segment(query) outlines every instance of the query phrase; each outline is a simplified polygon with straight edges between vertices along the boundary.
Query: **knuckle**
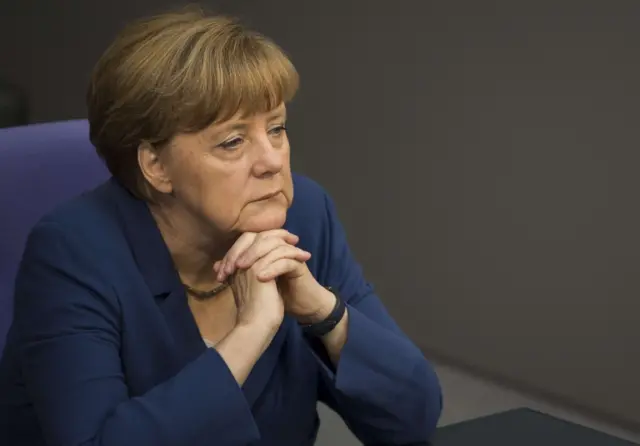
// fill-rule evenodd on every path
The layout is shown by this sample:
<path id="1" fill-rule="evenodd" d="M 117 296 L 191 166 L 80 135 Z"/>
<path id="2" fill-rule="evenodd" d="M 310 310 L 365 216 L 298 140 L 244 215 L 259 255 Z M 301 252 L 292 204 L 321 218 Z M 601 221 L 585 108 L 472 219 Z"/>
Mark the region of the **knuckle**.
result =
<path id="1" fill-rule="evenodd" d="M 239 252 L 237 258 L 244 257 L 248 257 L 253 256 L 256 250 L 254 247 L 250 247 L 244 251 L 240 253 Z"/>
<path id="2" fill-rule="evenodd" d="M 286 230 L 280 229 L 275 229 L 277 230 L 268 231 L 270 236 L 277 239 L 280 239 L 284 237 L 286 233 Z"/>
<path id="3" fill-rule="evenodd" d="M 285 241 L 281 239 L 277 239 L 276 243 L 274 243 L 274 248 L 279 250 L 288 248 L 290 245 L 285 242 Z"/>
<path id="4" fill-rule="evenodd" d="M 276 256 L 280 257 L 287 256 L 290 251 L 287 245 L 286 244 L 282 244 L 275 249 L 273 250 L 273 254 Z"/>
<path id="5" fill-rule="evenodd" d="M 274 247 L 280 244 L 280 240 L 279 238 L 271 237 L 270 238 L 266 238 L 263 243 L 263 246 L 266 247 Z"/>
<path id="6" fill-rule="evenodd" d="M 261 244 L 255 248 L 256 252 L 260 253 L 258 254 L 263 254 L 276 249 L 282 244 L 279 238 L 270 238 L 268 239 L 267 239 Z"/>
<path id="7" fill-rule="evenodd" d="M 235 246 L 246 242 L 250 240 L 254 237 L 254 234 L 250 232 L 245 232 L 238 238 L 234 245 Z"/>
<path id="8" fill-rule="evenodd" d="M 253 243 L 257 236 L 255 233 L 243 233 L 234 244 L 230 251 L 234 252 L 241 251 L 245 249 Z"/>
<path id="9" fill-rule="evenodd" d="M 263 240 L 267 239 L 271 236 L 273 235 L 272 231 L 267 231 L 259 233 L 258 232 L 255 236 L 255 239 L 258 240 Z"/>
<path id="10" fill-rule="evenodd" d="M 247 271 L 251 276 L 255 276 L 262 268 L 262 262 L 258 261 L 248 268 Z"/>

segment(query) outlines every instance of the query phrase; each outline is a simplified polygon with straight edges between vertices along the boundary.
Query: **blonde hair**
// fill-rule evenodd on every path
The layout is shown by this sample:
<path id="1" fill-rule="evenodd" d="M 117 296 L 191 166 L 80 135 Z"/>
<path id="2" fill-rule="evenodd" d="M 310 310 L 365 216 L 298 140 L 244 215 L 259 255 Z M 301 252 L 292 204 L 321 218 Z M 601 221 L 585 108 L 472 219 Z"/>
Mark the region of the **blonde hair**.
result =
<path id="1" fill-rule="evenodd" d="M 123 30 L 98 61 L 93 71 L 87 94 L 87 105 L 91 141 L 114 177 L 139 198 L 151 199 L 150 192 L 138 166 L 137 150 L 141 143 L 149 143 L 158 148 L 164 147 L 177 133 L 200 131 L 213 123 L 227 120 L 239 112 L 248 114 L 268 111 L 293 98 L 298 88 L 299 78 L 295 68 L 289 59 L 275 43 L 258 33 L 244 27 L 236 20 L 222 16 L 209 16 L 200 10 L 189 9 L 183 12 L 160 15 L 134 23 Z"/>

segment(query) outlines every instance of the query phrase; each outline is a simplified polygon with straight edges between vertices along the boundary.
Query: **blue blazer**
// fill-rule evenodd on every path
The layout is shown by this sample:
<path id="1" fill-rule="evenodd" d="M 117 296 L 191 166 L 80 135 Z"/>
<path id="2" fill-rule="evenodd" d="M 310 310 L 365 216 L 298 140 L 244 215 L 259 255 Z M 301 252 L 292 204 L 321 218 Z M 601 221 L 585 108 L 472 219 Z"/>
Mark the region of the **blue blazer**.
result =
<path id="1" fill-rule="evenodd" d="M 300 237 L 300 246 L 314 254 L 307 266 L 321 284 L 334 287 L 349 307 L 348 339 L 336 371 L 332 368 L 321 345 L 303 335 L 297 323 L 287 316 L 274 340 L 257 363 L 243 386 L 239 386 L 215 349 L 207 349 L 192 316 L 182 286 L 167 249 L 145 203 L 133 197 L 113 179 L 94 190 L 62 206 L 42 219 L 30 234 L 16 282 L 14 320 L 0 366 L 0 443 L 15 446 L 161 446 L 248 445 L 297 446 L 313 444 L 318 429 L 317 401 L 325 402 L 339 414 L 359 439 L 366 445 L 401 445 L 425 443 L 434 430 L 441 410 L 441 391 L 435 373 L 418 348 L 401 332 L 364 278 L 352 256 L 332 202 L 322 188 L 305 177 L 294 176 L 295 200 L 287 216 L 286 228 Z"/>

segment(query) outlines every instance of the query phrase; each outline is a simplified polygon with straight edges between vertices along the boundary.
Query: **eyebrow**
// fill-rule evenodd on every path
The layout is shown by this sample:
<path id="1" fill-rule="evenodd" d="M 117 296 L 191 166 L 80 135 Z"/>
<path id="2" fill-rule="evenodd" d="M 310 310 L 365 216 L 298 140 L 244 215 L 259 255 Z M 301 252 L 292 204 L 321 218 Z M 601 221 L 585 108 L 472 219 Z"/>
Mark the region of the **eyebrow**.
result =
<path id="1" fill-rule="evenodd" d="M 279 118 L 286 120 L 287 116 L 287 111 L 285 110 L 278 110 L 272 112 L 268 114 L 267 119 L 267 121 L 272 121 Z"/>
<path id="2" fill-rule="evenodd" d="M 234 130 L 245 130 L 248 126 L 246 122 L 245 121 L 241 121 L 231 125 L 222 126 L 220 131 L 222 132 L 226 132 Z"/>
<path id="3" fill-rule="evenodd" d="M 209 140 L 217 140 L 221 135 L 221 133 L 227 133 L 231 131 L 238 131 L 247 130 L 248 124 L 246 120 L 241 119 L 233 124 L 222 125 L 220 129 L 216 131 L 208 133 L 205 138 Z M 286 121 L 287 117 L 287 110 L 286 109 L 282 110 L 277 110 L 270 112 L 267 116 L 267 121 L 269 122 L 280 118 Z"/>
<path id="4" fill-rule="evenodd" d="M 241 130 L 245 130 L 248 126 L 248 125 L 246 120 L 240 120 L 232 125 L 224 125 L 221 127 L 221 131 Z M 280 118 L 286 120 L 287 116 L 286 111 L 277 111 L 272 113 L 267 117 L 267 121 L 272 121 Z"/>

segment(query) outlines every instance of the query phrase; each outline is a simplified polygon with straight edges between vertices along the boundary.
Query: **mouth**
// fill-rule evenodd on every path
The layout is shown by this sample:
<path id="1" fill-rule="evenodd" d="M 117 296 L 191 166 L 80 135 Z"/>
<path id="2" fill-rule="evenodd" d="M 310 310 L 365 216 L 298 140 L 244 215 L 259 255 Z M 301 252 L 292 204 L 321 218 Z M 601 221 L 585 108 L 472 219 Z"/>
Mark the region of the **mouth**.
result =
<path id="1" fill-rule="evenodd" d="M 272 193 L 264 195 L 260 197 L 253 201 L 262 201 L 270 199 L 280 194 L 281 192 L 282 191 L 277 191 Z"/>

